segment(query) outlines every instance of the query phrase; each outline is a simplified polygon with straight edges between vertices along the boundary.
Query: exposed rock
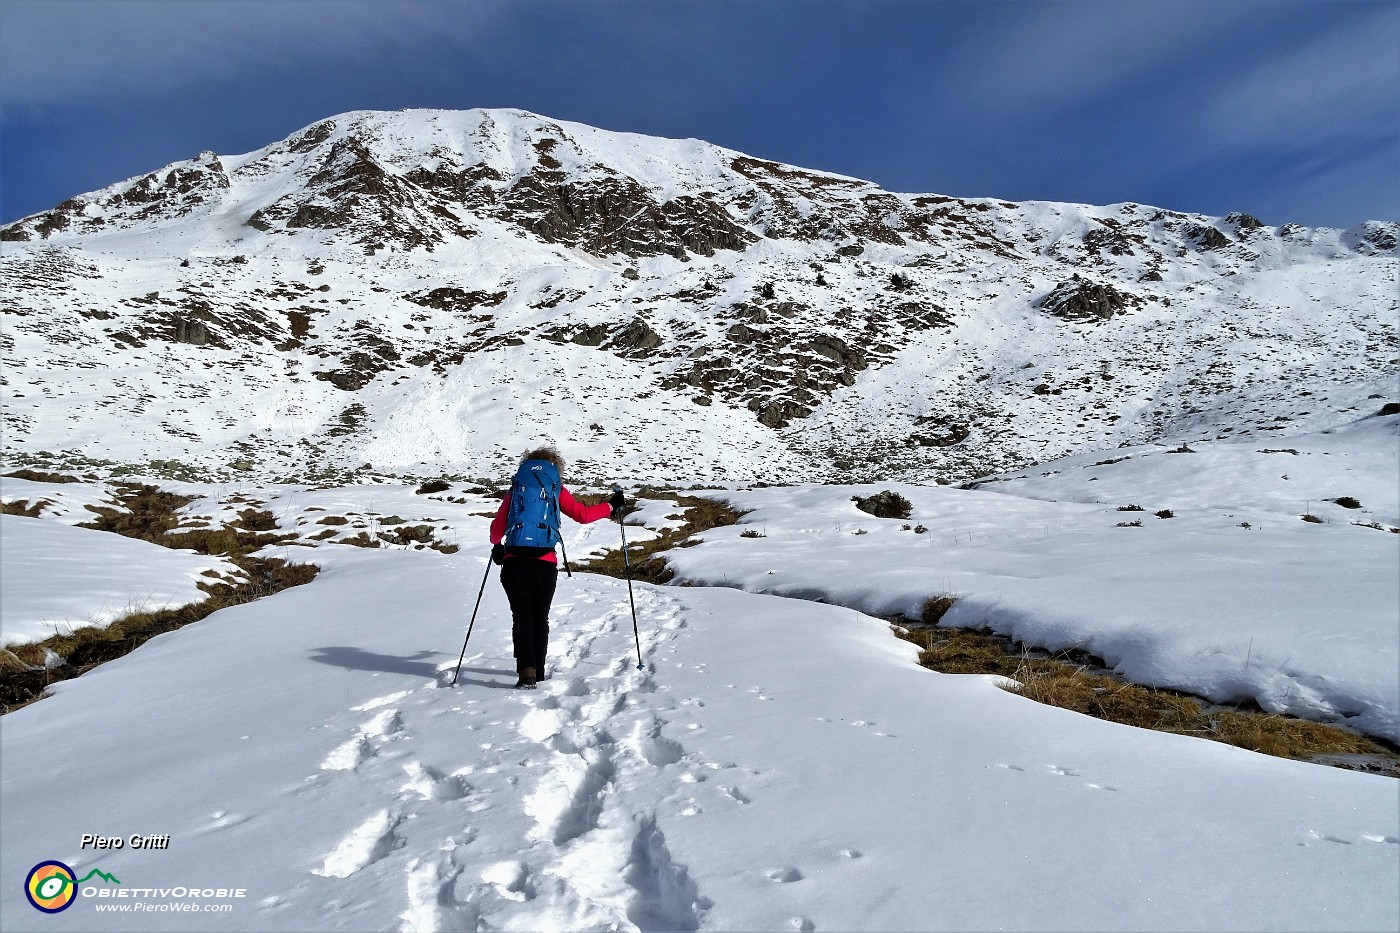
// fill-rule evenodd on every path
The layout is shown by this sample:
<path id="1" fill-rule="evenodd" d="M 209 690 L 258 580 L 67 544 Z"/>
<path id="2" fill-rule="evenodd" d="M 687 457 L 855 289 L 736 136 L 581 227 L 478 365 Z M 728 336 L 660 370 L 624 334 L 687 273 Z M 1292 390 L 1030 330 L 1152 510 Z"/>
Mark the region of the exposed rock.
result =
<path id="1" fill-rule="evenodd" d="M 1232 212 L 1225 217 L 1225 222 L 1234 226 L 1238 234 L 1245 236 L 1252 232 L 1263 228 L 1264 224 L 1256 218 L 1244 212 Z"/>
<path id="2" fill-rule="evenodd" d="M 913 505 L 905 497 L 891 490 L 884 490 L 867 497 L 856 496 L 852 497 L 857 509 L 874 516 L 883 518 L 906 519 L 911 517 Z"/>
<path id="3" fill-rule="evenodd" d="M 444 231 L 465 238 L 475 235 L 442 206 L 422 197 L 418 187 L 384 168 L 360 139 L 346 137 L 332 143 L 306 186 L 255 212 L 246 224 L 262 231 L 274 230 L 274 222 L 281 222 L 288 230 L 305 229 L 341 230 L 351 235 L 371 254 L 390 245 L 406 249 L 422 247 L 430 250 L 444 240 Z"/>
<path id="4" fill-rule="evenodd" d="M 1064 320 L 1076 322 L 1086 321 L 1099 323 L 1111 319 L 1114 315 L 1127 313 L 1130 307 L 1140 306 L 1143 302 L 1141 298 L 1108 285 L 1088 281 L 1075 274 L 1070 280 L 1061 283 L 1040 301 L 1040 310 Z"/>
<path id="5" fill-rule="evenodd" d="M 525 175 L 500 197 L 501 217 L 524 227 L 547 242 L 569 245 L 599 256 L 622 254 L 634 257 L 666 254 L 685 260 L 692 254 L 711 256 L 718 249 L 743 250 L 755 237 L 732 220 L 722 206 L 710 197 L 685 196 L 658 204 L 641 184 L 628 176 L 614 175 L 574 182 L 558 172 L 538 171 Z"/>
<path id="6" fill-rule="evenodd" d="M 325 120 L 311 126 L 288 142 L 288 150 L 297 153 L 302 153 L 313 149 L 328 138 L 335 126 L 334 121 L 330 120 Z"/>
<path id="7" fill-rule="evenodd" d="M 812 339 L 807 345 L 808 349 L 836 362 L 849 369 L 858 370 L 864 370 L 868 364 L 864 353 L 847 345 L 842 339 L 833 335 L 822 335 Z"/>
<path id="8" fill-rule="evenodd" d="M 635 319 L 614 335 L 608 343 L 610 349 L 625 351 L 643 351 L 657 349 L 662 343 L 662 338 L 645 322 L 639 319 Z"/>
<path id="9" fill-rule="evenodd" d="M 435 289 L 407 294 L 403 297 L 409 301 L 422 306 L 452 312 L 458 314 L 465 314 L 478 307 L 493 307 L 501 304 L 509 295 L 504 291 L 489 293 L 481 291 L 468 291 L 455 286 L 443 286 Z"/>
<path id="10" fill-rule="evenodd" d="M 1118 221 L 1110 219 L 1098 221 L 1101 225 L 1083 235 L 1082 240 L 1086 248 L 1093 253 L 1107 252 L 1113 255 L 1134 255 L 1133 243 Z"/>
<path id="11" fill-rule="evenodd" d="M 1187 239 L 1196 243 L 1200 249 L 1210 251 L 1222 249 L 1231 245 L 1232 241 L 1217 228 L 1212 226 L 1194 225 L 1189 225 L 1184 231 L 1184 235 Z"/>
<path id="12" fill-rule="evenodd" d="M 461 205 L 470 210 L 479 210 L 495 203 L 499 191 L 490 183 L 503 181 L 503 176 L 495 169 L 483 164 L 479 164 L 458 170 L 443 166 L 430 169 L 420 166 L 405 174 L 404 179 L 441 201 Z"/>
<path id="13" fill-rule="evenodd" d="M 1381 253 L 1393 253 L 1400 244 L 1400 223 L 1381 221 L 1368 221 L 1360 226 L 1357 249 L 1361 252 L 1373 255 Z"/>
<path id="14" fill-rule="evenodd" d="M 584 346 L 599 347 L 607 337 L 610 331 L 608 325 L 589 325 L 582 327 L 575 332 L 570 339 L 574 343 Z"/>
<path id="15" fill-rule="evenodd" d="M 173 342 L 203 346 L 209 344 L 209 333 L 207 325 L 201 321 L 180 318 L 175 320 Z"/>
<path id="16" fill-rule="evenodd" d="M 793 418 L 805 418 L 811 414 L 811 409 L 794 402 L 782 400 L 776 400 L 765 403 L 756 401 L 750 404 L 750 408 L 758 412 L 758 421 L 766 426 L 775 429 L 787 427 Z"/>
<path id="17" fill-rule="evenodd" d="M 205 151 L 192 160 L 172 164 L 160 170 L 138 178 L 123 186 L 115 186 L 91 200 L 84 198 L 68 199 L 51 210 L 21 219 L 0 230 L 0 240 L 19 241 L 48 238 L 55 233 L 87 233 L 105 226 L 107 212 L 122 211 L 128 217 L 135 220 L 184 216 L 202 205 L 210 205 L 220 201 L 230 184 L 226 171 L 216 154 Z"/>

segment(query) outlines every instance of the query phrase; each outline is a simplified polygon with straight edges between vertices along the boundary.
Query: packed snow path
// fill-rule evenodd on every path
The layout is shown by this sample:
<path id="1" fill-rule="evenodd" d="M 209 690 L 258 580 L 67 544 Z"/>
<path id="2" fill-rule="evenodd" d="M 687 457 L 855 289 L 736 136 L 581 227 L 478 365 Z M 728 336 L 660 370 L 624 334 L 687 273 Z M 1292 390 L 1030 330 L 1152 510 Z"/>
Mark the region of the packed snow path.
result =
<path id="1" fill-rule="evenodd" d="M 625 583 L 592 575 L 561 576 L 551 649 L 553 676 L 534 692 L 515 691 L 505 599 L 491 579 L 458 685 L 448 687 L 483 566 L 477 557 L 322 549 L 323 574 L 311 584 L 208 617 L 78 679 L 3 721 L 4 850 L 0 924 L 7 929 L 191 929 L 191 917 L 176 913 L 94 913 L 96 897 L 45 918 L 21 894 L 27 870 L 46 858 L 113 873 L 125 888 L 179 885 L 246 888 L 230 913 L 200 915 L 199 929 L 341 930 L 610 929 L 1386 929 L 1400 921 L 1400 817 L 1394 780 L 1259 756 L 1223 745 L 1112 725 L 1013 697 L 982 676 L 943 676 L 921 669 L 883 622 L 843 609 L 722 589 L 636 587 L 646 670 L 637 670 Z M 170 834 L 165 851 L 81 849 L 81 835 Z"/>

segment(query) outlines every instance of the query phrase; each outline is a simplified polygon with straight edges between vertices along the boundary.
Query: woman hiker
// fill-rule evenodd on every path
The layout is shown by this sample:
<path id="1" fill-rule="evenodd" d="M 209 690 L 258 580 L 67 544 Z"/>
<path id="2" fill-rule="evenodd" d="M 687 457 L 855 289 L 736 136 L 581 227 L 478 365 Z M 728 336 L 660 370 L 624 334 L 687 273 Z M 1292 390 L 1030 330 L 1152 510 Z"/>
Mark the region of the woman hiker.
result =
<path id="1" fill-rule="evenodd" d="M 538 681 L 549 677 L 545 664 L 549 631 L 549 612 L 556 585 L 558 569 L 554 546 L 563 541 L 560 532 L 560 512 L 582 525 L 620 514 L 626 503 L 621 491 L 615 491 L 610 500 L 589 507 L 578 502 L 560 481 L 565 462 L 556 448 L 546 446 L 525 453 L 510 490 L 503 499 L 490 528 L 493 561 L 502 567 L 501 581 L 511 607 L 514 654 L 519 678 L 517 689 L 533 689 Z"/>

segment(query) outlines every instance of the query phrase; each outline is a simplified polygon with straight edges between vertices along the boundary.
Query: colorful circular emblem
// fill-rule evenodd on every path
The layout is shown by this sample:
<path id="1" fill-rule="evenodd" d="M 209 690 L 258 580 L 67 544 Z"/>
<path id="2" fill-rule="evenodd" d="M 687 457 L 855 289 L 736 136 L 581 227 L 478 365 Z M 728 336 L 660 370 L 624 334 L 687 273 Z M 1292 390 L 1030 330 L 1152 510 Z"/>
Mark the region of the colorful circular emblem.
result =
<path id="1" fill-rule="evenodd" d="M 67 908 L 75 900 L 77 893 L 75 872 L 63 862 L 49 860 L 36 865 L 28 874 L 25 884 L 26 896 L 33 907 L 47 913 L 57 913 Z"/>

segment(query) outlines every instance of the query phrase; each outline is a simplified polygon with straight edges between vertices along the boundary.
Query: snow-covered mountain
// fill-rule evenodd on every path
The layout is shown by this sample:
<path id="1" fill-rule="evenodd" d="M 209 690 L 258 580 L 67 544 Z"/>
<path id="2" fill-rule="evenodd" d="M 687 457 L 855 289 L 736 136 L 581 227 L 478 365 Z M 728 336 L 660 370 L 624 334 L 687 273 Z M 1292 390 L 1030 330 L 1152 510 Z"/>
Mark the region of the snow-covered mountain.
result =
<path id="1" fill-rule="evenodd" d="M 524 446 L 546 437 L 560 442 L 579 477 L 714 481 L 895 478 L 956 481 L 1079 450 L 1323 427 L 1372 412 L 1396 396 L 1397 223 L 1373 221 L 1349 231 L 1268 225 L 1241 213 L 1217 219 L 1128 203 L 1103 207 L 890 193 L 869 182 L 762 160 L 696 140 L 667 140 L 605 131 L 513 110 L 349 112 L 244 156 L 200 156 L 74 199 L 0 229 L 5 460 L 172 462 L 304 478 L 361 467 L 408 474 L 500 475 Z"/>

